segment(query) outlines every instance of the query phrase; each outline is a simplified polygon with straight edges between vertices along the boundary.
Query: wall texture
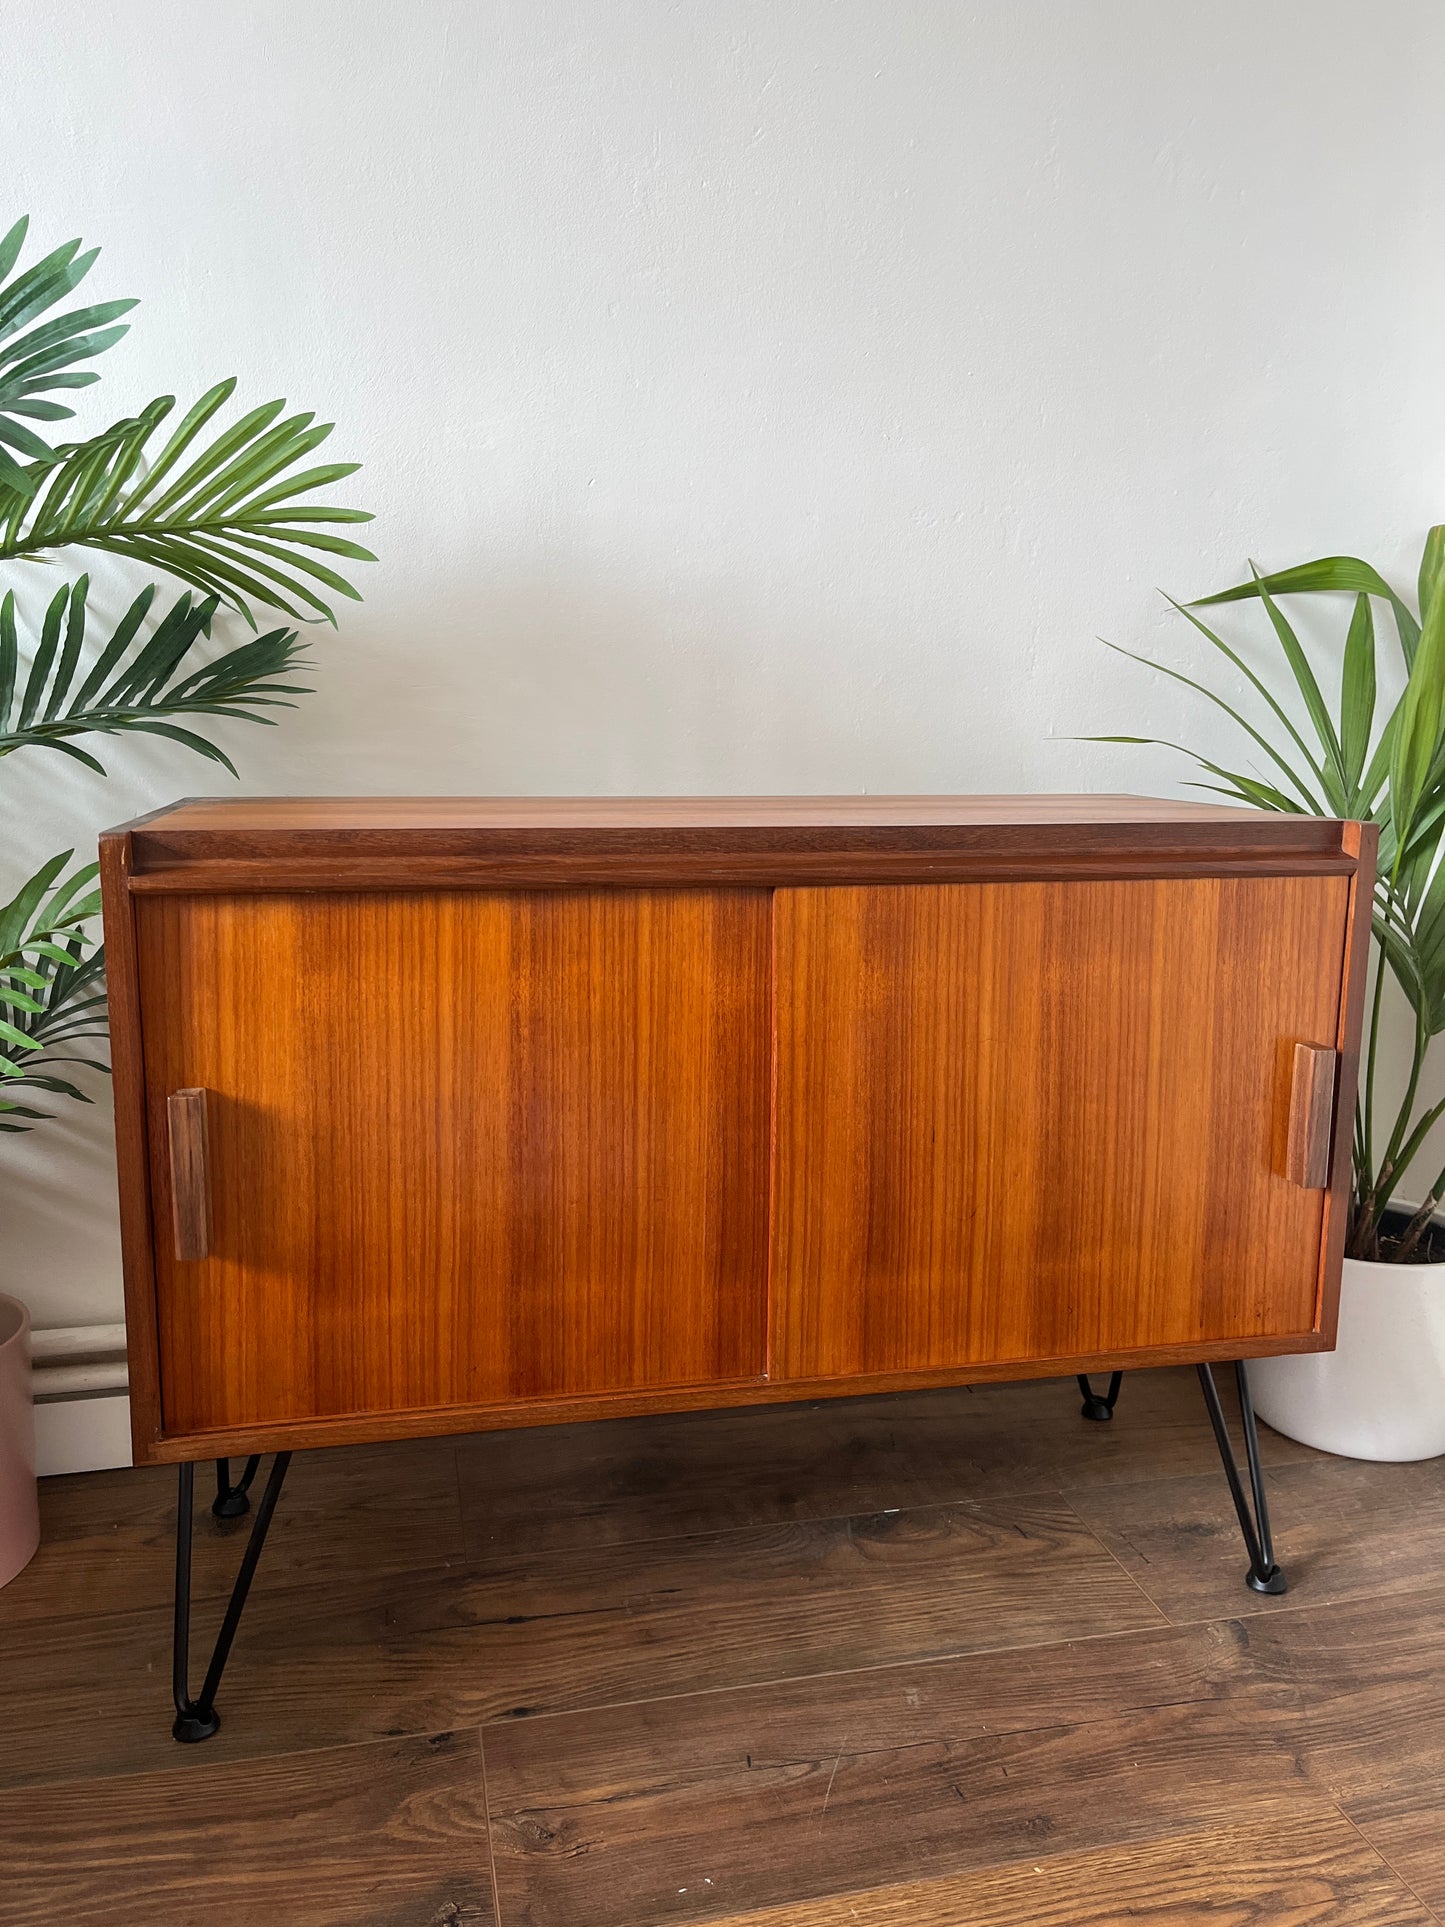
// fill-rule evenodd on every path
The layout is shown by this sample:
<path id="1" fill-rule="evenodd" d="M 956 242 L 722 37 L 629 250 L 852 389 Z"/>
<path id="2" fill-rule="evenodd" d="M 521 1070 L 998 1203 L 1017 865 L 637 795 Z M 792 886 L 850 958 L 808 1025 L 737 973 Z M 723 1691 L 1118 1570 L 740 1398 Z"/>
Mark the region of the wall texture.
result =
<path id="1" fill-rule="evenodd" d="M 279 730 L 229 735 L 252 790 L 560 791 L 1175 788 L 1182 772 L 1164 753 L 1080 745 L 1080 733 L 1123 728 L 1225 744 L 1224 730 L 1179 690 L 1103 652 L 1094 637 L 1189 654 L 1153 585 L 1195 594 L 1244 570 L 1346 547 L 1410 580 L 1421 535 L 1445 502 L 1445 386 L 1438 377 L 1445 158 L 1435 127 L 1445 16 L 1431 0 L 1198 0 L 958 0 L 510 0 L 243 0 L 225 9 L 165 0 L 35 0 L 7 18 L 0 179 L 47 245 L 78 232 L 106 247 L 86 291 L 143 296 L 129 339 L 106 358 L 89 420 L 237 372 L 249 402 L 281 393 L 340 422 L 333 446 L 366 462 L 353 495 L 378 511 L 366 604 L 316 641 L 318 693 Z M 5 1217 L 0 1282 L 30 1298 L 42 1327 L 115 1319 L 119 1282 L 103 1092 L 95 1110 L 0 1146 Z M 62 837 L 86 844 L 99 824 L 227 780 L 179 751 L 120 749 L 110 785 L 43 758 L 5 769 L 2 887 Z"/>

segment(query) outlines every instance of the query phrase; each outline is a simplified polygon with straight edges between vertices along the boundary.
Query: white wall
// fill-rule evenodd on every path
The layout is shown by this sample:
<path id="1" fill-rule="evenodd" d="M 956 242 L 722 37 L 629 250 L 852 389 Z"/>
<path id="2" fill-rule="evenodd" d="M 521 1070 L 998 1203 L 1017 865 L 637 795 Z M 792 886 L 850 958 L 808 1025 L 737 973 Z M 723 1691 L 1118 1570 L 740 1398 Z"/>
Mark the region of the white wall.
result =
<path id="1" fill-rule="evenodd" d="M 1437 134 L 1445 16 L 1435 0 L 996 0 L 969 5 L 933 0 L 517 0 L 31 1 L 6 13 L 0 180 L 46 244 L 80 232 L 106 249 L 86 291 L 145 299 L 88 407 L 91 420 L 237 372 L 250 402 L 281 393 L 340 421 L 335 448 L 367 463 L 352 496 L 378 511 L 366 604 L 317 641 L 319 692 L 277 732 L 231 732 L 248 789 L 307 791 L 662 791 L 1175 788 L 1182 772 L 1160 753 L 1080 746 L 1078 733 L 1123 728 L 1225 743 L 1209 715 L 1098 647 L 1100 632 L 1153 651 L 1182 646 L 1152 587 L 1197 594 L 1244 569 L 1349 548 L 1410 579 L 1423 530 L 1445 504 L 1445 386 L 1439 375 L 1445 153 Z M 5 1138 L 0 1282 L 28 1297 L 42 1326 L 113 1319 L 120 1291 L 105 1118 L 76 1112 L 27 1139 Z M 3 887 L 60 840 L 225 778 L 178 751 L 120 748 L 108 786 L 41 756 L 4 770 Z"/>

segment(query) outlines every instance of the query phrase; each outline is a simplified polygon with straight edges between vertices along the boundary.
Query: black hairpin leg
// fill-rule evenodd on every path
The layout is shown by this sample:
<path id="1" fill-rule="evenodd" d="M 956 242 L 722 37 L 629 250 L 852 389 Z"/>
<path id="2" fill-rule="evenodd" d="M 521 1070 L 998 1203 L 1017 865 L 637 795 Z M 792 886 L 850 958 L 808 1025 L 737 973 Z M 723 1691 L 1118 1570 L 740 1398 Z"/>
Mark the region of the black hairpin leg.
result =
<path id="1" fill-rule="evenodd" d="M 1083 1398 L 1082 1416 L 1093 1421 L 1111 1421 L 1122 1383 L 1123 1371 L 1115 1370 L 1111 1376 L 1108 1392 L 1102 1395 L 1095 1392 L 1089 1376 L 1085 1374 L 1077 1374 L 1077 1382 Z"/>
<path id="2" fill-rule="evenodd" d="M 225 1458 L 216 1460 L 217 1495 L 211 1506 L 212 1514 L 219 1518 L 236 1518 L 244 1515 L 249 1508 L 248 1494 L 260 1464 L 260 1454 L 249 1457 L 239 1482 L 232 1485 L 229 1474 L 230 1460 Z"/>
<path id="3" fill-rule="evenodd" d="M 291 1453 L 276 1453 L 254 1519 L 248 1540 L 200 1693 L 193 1701 L 189 1691 L 189 1633 L 194 1484 L 194 1464 L 187 1462 L 179 1465 L 173 1661 L 173 1695 L 177 1715 L 172 1729 L 175 1740 L 190 1744 L 209 1738 L 219 1728 L 215 1699 L 288 1468 Z M 226 1461 L 217 1462 L 218 1494 L 211 1510 L 219 1517 L 236 1517 L 248 1508 L 247 1491 L 259 1461 L 252 1458 L 238 1486 L 231 1487 Z"/>
<path id="4" fill-rule="evenodd" d="M 1246 1368 L 1242 1360 L 1234 1365 L 1242 1422 L 1254 1515 L 1241 1480 L 1213 1372 L 1209 1364 L 1199 1363 L 1197 1370 L 1250 1561 L 1245 1583 L 1258 1594 L 1279 1595 L 1287 1590 L 1287 1580 L 1275 1560 L 1255 1422 Z"/>

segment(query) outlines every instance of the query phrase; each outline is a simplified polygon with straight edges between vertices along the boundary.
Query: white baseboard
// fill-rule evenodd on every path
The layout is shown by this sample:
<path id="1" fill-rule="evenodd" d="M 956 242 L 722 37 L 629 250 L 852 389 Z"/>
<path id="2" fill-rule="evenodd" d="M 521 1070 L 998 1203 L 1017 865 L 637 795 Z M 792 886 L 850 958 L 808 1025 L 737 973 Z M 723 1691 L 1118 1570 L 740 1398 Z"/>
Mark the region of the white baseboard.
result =
<path id="1" fill-rule="evenodd" d="M 128 1466 L 132 1463 L 130 1438 L 124 1325 L 112 1324 L 40 1329 L 32 1334 L 33 1377 L 38 1473 L 45 1476 Z"/>
<path id="2" fill-rule="evenodd" d="M 129 1396 L 123 1393 L 100 1396 L 58 1399 L 38 1404 L 35 1409 L 37 1462 L 38 1475 L 47 1476 L 128 1466 L 132 1463 Z"/>
<path id="3" fill-rule="evenodd" d="M 33 1374 L 38 1474 L 44 1476 L 129 1466 L 132 1462 L 130 1438 L 124 1325 L 109 1324 L 37 1330 L 32 1336 Z"/>

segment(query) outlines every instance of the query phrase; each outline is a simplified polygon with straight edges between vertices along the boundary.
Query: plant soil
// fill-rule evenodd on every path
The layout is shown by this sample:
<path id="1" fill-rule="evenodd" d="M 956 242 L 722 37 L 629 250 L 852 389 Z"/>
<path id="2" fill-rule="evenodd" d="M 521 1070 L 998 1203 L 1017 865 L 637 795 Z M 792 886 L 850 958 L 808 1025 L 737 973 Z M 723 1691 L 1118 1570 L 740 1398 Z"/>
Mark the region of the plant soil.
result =
<path id="1" fill-rule="evenodd" d="M 1411 1265 L 1445 1262 L 1445 1224 L 1432 1222 L 1419 1239 L 1405 1263 Z M 1386 1213 L 1382 1221 L 1379 1235 L 1380 1261 L 1388 1263 L 1392 1262 L 1401 1237 L 1410 1221 L 1410 1213 L 1391 1211 Z"/>

